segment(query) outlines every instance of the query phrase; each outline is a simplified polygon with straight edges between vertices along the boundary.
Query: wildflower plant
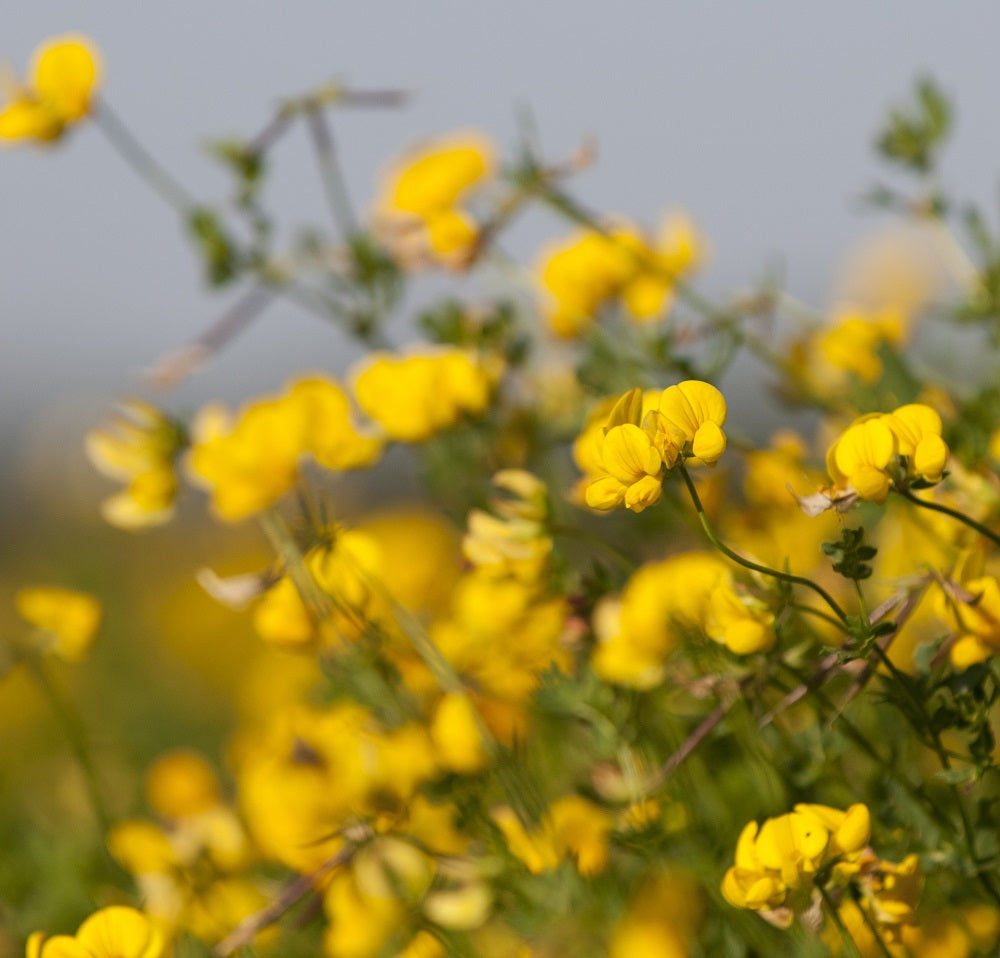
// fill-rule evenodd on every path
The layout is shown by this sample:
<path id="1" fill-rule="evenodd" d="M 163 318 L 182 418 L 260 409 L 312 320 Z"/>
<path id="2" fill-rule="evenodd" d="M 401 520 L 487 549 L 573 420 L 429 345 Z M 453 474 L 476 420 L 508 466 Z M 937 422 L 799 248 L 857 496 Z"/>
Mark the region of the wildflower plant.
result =
<path id="1" fill-rule="evenodd" d="M 341 180 L 333 131 L 339 108 L 396 109 L 399 92 L 323 85 L 282 102 L 259 134 L 210 144 L 234 183 L 228 202 L 196 201 L 95 94 L 100 58 L 86 40 L 65 37 L 42 46 L 29 81 L 10 88 L 0 136 L 56 143 L 70 126 L 89 121 L 183 219 L 212 285 L 242 287 L 236 308 L 154 365 L 144 398 L 129 398 L 85 439 L 94 466 L 120 485 L 99 509 L 111 525 L 166 538 L 200 493 L 214 526 L 182 525 L 176 550 L 163 547 L 131 605 L 111 599 L 106 628 L 120 642 L 102 661 L 99 600 L 73 588 L 18 583 L 3 661 L 7 684 L 27 675 L 62 725 L 85 797 L 49 844 L 18 842 L 15 868 L 0 868 L 4 923 L 30 958 L 182 955 L 381 956 L 873 954 L 994 954 L 1000 935 L 996 743 L 1000 637 L 1000 395 L 993 380 L 959 383 L 911 353 L 916 325 L 970 324 L 995 343 L 1000 325 L 996 244 L 980 212 L 953 223 L 936 161 L 949 127 L 947 99 L 923 82 L 914 105 L 894 113 L 877 143 L 886 161 L 913 178 L 910 193 L 878 187 L 872 199 L 932 228 L 944 260 L 968 259 L 954 297 L 915 295 L 808 310 L 772 284 L 714 303 L 691 284 L 708 244 L 687 214 L 672 214 L 660 231 L 588 208 L 571 182 L 590 154 L 553 161 L 528 141 L 507 150 L 480 132 L 445 133 L 392 160 L 359 208 Z M 367 351 L 353 367 L 309 370 L 230 409 L 214 402 L 192 414 L 169 410 L 169 387 L 202 369 L 279 296 L 341 326 Z M 315 150 L 329 219 L 283 249 L 263 190 L 277 141 L 300 131 Z M 783 404 L 812 410 L 817 435 L 758 436 L 719 386 L 747 351 L 766 364 Z M 76 703 L 87 676 L 105 674 L 106 700 L 125 692 L 114 668 L 147 654 L 141 704 L 162 711 L 161 732 L 126 749 L 130 727 L 92 720 Z M 139 625 L 143 601 L 212 693 L 181 700 Z M 554 217 L 553 240 L 515 272 L 502 242 L 519 215 Z M 443 294 L 405 328 L 408 283 L 422 270 L 440 270 Z M 399 462 L 421 480 L 420 509 L 387 502 L 383 490 Z M 178 740 L 203 699 L 219 709 L 200 743 Z M 200 587 L 195 614 L 163 584 L 173 575 Z M 486 293 L 448 283 L 500 266 Z M 11 807 L 36 830 L 31 798 Z"/>

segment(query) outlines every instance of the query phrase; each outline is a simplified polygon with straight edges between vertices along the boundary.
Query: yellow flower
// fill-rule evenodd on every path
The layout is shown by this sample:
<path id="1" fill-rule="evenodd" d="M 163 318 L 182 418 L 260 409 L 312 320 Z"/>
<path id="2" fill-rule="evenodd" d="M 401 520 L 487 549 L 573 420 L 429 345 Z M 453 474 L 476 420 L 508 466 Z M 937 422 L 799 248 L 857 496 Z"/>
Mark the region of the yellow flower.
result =
<path id="1" fill-rule="evenodd" d="M 941 437 L 941 418 L 931 407 L 921 404 L 906 404 L 887 414 L 868 414 L 857 419 L 827 451 L 827 468 L 836 490 L 857 495 L 862 499 L 882 504 L 895 483 L 916 479 L 932 483 L 940 481 L 950 454 L 948 447 Z M 836 501 L 830 496 L 831 506 Z"/>
<path id="2" fill-rule="evenodd" d="M 221 802 L 221 793 L 218 779 L 210 763 L 201 754 L 189 749 L 175 749 L 160 756 L 147 771 L 145 784 L 151 807 L 159 815 L 168 820 L 184 818 L 209 810 Z"/>
<path id="3" fill-rule="evenodd" d="M 681 454 L 695 464 L 714 464 L 725 452 L 726 438 L 722 430 L 727 414 L 726 402 L 720 391 L 709 383 L 696 380 L 689 380 L 667 388 L 662 394 L 657 413 L 649 427 L 666 466 L 670 468 Z"/>
<path id="4" fill-rule="evenodd" d="M 488 760 L 481 723 L 476 714 L 474 705 L 467 696 L 449 692 L 442 697 L 437 706 L 429 728 L 430 736 L 435 748 L 437 757 L 442 766 L 464 774 L 471 774 L 484 768 Z"/>
<path id="5" fill-rule="evenodd" d="M 877 353 L 878 347 L 883 343 L 895 344 L 902 340 L 904 329 L 901 315 L 896 310 L 887 310 L 874 314 L 865 314 L 850 308 L 844 308 L 834 315 L 831 327 L 821 335 L 818 342 L 821 356 L 835 371 L 853 373 L 864 383 L 875 383 L 882 374 L 882 362 Z"/>
<path id="6" fill-rule="evenodd" d="M 796 805 L 791 813 L 767 820 L 759 828 L 756 822 L 749 822 L 738 839 L 734 866 L 727 871 L 722 883 L 722 895 L 734 906 L 757 910 L 772 909 L 788 904 L 794 907 L 807 907 L 811 900 L 810 892 L 816 875 L 825 864 L 845 862 L 849 865 L 857 861 L 870 836 L 870 816 L 865 805 L 855 804 L 845 812 L 822 805 Z"/>
<path id="7" fill-rule="evenodd" d="M 851 487 L 860 498 L 882 504 L 887 497 L 891 483 L 888 468 L 896 452 L 896 440 L 893 432 L 881 417 L 867 418 L 852 425 L 827 452 L 827 464 L 831 477 L 838 488 Z"/>
<path id="8" fill-rule="evenodd" d="M 933 483 L 940 481 L 949 456 L 948 446 L 941 437 L 942 425 L 941 418 L 935 410 L 925 404 L 913 403 L 898 408 L 883 418 L 896 437 L 898 454 L 907 458 L 909 467 L 908 471 L 923 480 Z"/>
<path id="9" fill-rule="evenodd" d="M 21 588 L 14 599 L 19 616 L 40 631 L 39 644 L 40 648 L 68 661 L 77 661 L 82 659 L 91 646 L 100 623 L 102 612 L 100 603 L 90 595 L 58 587 L 40 587 Z"/>
<path id="10" fill-rule="evenodd" d="M 339 384 L 315 375 L 293 383 L 284 394 L 255 401 L 242 409 L 235 422 L 221 405 L 212 404 L 202 409 L 193 426 L 194 441 L 187 462 L 195 481 L 211 491 L 213 511 L 225 521 L 239 521 L 272 505 L 291 488 L 299 475 L 299 459 L 310 452 L 321 466 L 338 470 L 362 468 L 372 464 L 381 452 L 381 444 L 376 438 L 363 435 L 352 424 L 348 399 Z"/>
<path id="11" fill-rule="evenodd" d="M 536 270 L 543 297 L 542 310 L 554 334 L 566 338 L 577 336 L 591 324 L 602 308 L 615 301 L 620 301 L 627 315 L 637 322 L 647 323 L 664 315 L 670 307 L 674 282 L 699 263 L 702 256 L 701 243 L 687 217 L 675 216 L 667 220 L 658 239 L 653 243 L 631 224 L 623 223 L 603 232 L 586 228 L 542 250 Z"/>
<path id="12" fill-rule="evenodd" d="M 34 52 L 29 81 L 23 86 L 14 82 L 8 92 L 8 101 L 0 112 L 0 139 L 9 141 L 32 140 L 48 143 L 59 139 L 68 127 L 81 120 L 90 112 L 94 91 L 100 77 L 101 67 L 99 54 L 82 36 L 67 35 L 49 39 Z"/>
<path id="13" fill-rule="evenodd" d="M 162 936 L 150 920 L 137 910 L 123 906 L 112 906 L 98 911 L 85 920 L 74 936 L 58 935 L 46 940 L 43 933 L 35 932 L 29 939 L 27 946 L 27 958 L 158 958 L 163 954 L 164 944 Z"/>
<path id="14" fill-rule="evenodd" d="M 101 514 L 112 525 L 133 530 L 159 525 L 169 520 L 173 516 L 178 483 L 174 463 L 185 442 L 183 431 L 179 425 L 150 404 L 137 399 L 122 401 L 119 413 L 105 426 L 88 432 L 85 439 L 86 452 L 95 468 L 106 476 L 127 483 L 126 488 L 102 502 Z"/>
<path id="15" fill-rule="evenodd" d="M 463 415 L 478 416 L 486 409 L 495 380 L 493 372 L 483 360 L 461 349 L 440 348 L 400 357 L 377 353 L 370 356 L 356 376 L 354 385 L 355 395 L 361 408 L 382 427 L 389 438 L 407 442 L 419 442 L 457 423 Z"/>
<path id="16" fill-rule="evenodd" d="M 536 270 L 543 295 L 543 313 L 554 333 L 565 338 L 577 336 L 592 322 L 601 308 L 612 299 L 622 287 L 632 269 L 629 253 L 623 246 L 610 237 L 592 230 L 583 230 L 560 243 L 551 245 L 543 250 Z"/>
<path id="17" fill-rule="evenodd" d="M 495 166 L 493 145 L 477 134 L 457 133 L 432 143 L 403 157 L 383 179 L 375 207 L 375 229 L 404 266 L 418 266 L 430 262 L 453 267 L 464 266 L 475 246 L 479 232 L 477 223 L 460 204 L 493 173 Z"/>
<path id="18" fill-rule="evenodd" d="M 608 836 L 613 826 L 613 818 L 598 806 L 579 796 L 571 795 L 557 799 L 539 824 L 528 831 L 509 806 L 496 807 L 490 814 L 503 835 L 509 850 L 533 875 L 555 869 L 567 855 L 572 855 L 581 874 L 587 876 L 601 872 L 608 864 Z"/>

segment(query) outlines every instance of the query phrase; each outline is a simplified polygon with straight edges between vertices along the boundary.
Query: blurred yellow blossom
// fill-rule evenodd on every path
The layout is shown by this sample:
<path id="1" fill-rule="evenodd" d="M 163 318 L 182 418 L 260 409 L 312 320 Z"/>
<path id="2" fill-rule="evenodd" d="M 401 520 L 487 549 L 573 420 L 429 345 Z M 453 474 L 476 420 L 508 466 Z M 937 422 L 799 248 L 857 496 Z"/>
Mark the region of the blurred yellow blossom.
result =
<path id="1" fill-rule="evenodd" d="M 127 399 L 120 404 L 120 410 L 105 426 L 89 431 L 85 439 L 86 452 L 95 468 L 106 476 L 127 483 L 124 490 L 104 500 L 101 506 L 102 515 L 110 524 L 127 529 L 139 529 L 159 525 L 169 520 L 173 514 L 178 484 L 175 462 L 186 441 L 181 426 L 150 404 L 138 399 Z"/>
<path id="2" fill-rule="evenodd" d="M 359 406 L 381 426 L 389 438 L 405 442 L 418 442 L 456 424 L 463 415 L 479 416 L 485 410 L 496 380 L 496 372 L 486 361 L 462 349 L 437 347 L 401 356 L 372 353 L 355 376 L 354 389 Z"/>
<path id="3" fill-rule="evenodd" d="M 375 205 L 375 230 L 403 265 L 410 267 L 432 262 L 457 268 L 465 265 L 475 246 L 479 233 L 478 223 L 462 205 L 469 195 L 492 176 L 496 163 L 493 145 L 478 133 L 455 133 L 403 156 L 382 179 Z"/>
<path id="4" fill-rule="evenodd" d="M 239 521 L 272 505 L 295 483 L 299 473 L 299 459 L 310 452 L 319 464 L 329 469 L 342 470 L 369 467 L 381 453 L 381 441 L 359 432 L 352 421 L 349 401 L 338 383 L 320 376 L 312 376 L 293 382 L 284 394 L 255 401 L 244 407 L 234 421 L 223 406 L 214 403 L 202 409 L 192 428 L 194 440 L 187 463 L 195 481 L 211 492 L 214 512 L 225 521 Z"/>
<path id="5" fill-rule="evenodd" d="M 5 91 L 7 102 L 0 111 L 0 141 L 36 140 L 45 143 L 53 142 L 61 137 L 68 127 L 81 120 L 91 111 L 93 94 L 100 78 L 101 66 L 99 54 L 86 38 L 76 35 L 65 35 L 48 39 L 34 53 L 28 81 L 23 85 L 15 80 L 9 80 Z"/>
<path id="6" fill-rule="evenodd" d="M 164 949 L 163 937 L 147 917 L 135 909 L 124 906 L 112 906 L 95 912 L 81 924 L 75 936 L 59 935 L 46 939 L 43 933 L 37 932 L 30 937 L 27 946 L 27 958 L 160 958 Z"/>
<path id="7" fill-rule="evenodd" d="M 891 309 L 872 314 L 867 314 L 848 307 L 835 312 L 828 327 L 819 335 L 818 344 L 819 354 L 831 370 L 838 374 L 852 373 L 864 383 L 874 383 L 882 375 L 882 362 L 878 355 L 878 348 L 883 342 L 894 345 L 901 342 L 905 329 L 901 313 Z"/>
<path id="8" fill-rule="evenodd" d="M 665 315 L 671 304 L 673 283 L 700 263 L 703 255 L 703 244 L 687 216 L 676 214 L 666 219 L 658 238 L 652 242 L 629 223 L 614 225 L 605 232 L 587 228 L 543 249 L 539 255 L 537 273 L 543 296 L 542 311 L 554 333 L 567 338 L 579 335 L 597 316 L 601 309 L 618 298 L 629 317 L 644 324 Z"/>
<path id="9" fill-rule="evenodd" d="M 704 552 L 681 553 L 662 561 L 643 565 L 630 577 L 619 598 L 605 597 L 595 609 L 594 628 L 598 638 L 591 660 L 595 671 L 606 680 L 639 688 L 650 688 L 663 680 L 665 662 L 686 635 L 701 632 L 740 655 L 769 649 L 774 643 L 773 615 L 763 604 L 737 591 L 729 565 L 721 556 Z"/>
<path id="10" fill-rule="evenodd" d="M 20 617 L 39 631 L 35 643 L 41 651 L 48 652 L 68 661 L 78 661 L 84 657 L 92 644 L 101 621 L 102 611 L 100 603 L 93 596 L 60 587 L 38 586 L 20 589 L 15 598 L 15 604 Z"/>

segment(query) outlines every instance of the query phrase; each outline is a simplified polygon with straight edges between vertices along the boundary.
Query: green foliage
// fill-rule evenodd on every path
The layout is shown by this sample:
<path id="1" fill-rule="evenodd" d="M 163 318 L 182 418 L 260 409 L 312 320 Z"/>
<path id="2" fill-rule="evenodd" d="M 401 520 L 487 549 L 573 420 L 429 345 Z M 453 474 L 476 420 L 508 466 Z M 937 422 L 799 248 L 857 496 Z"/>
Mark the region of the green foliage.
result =
<path id="1" fill-rule="evenodd" d="M 930 173 L 937 165 L 939 151 L 946 141 L 952 126 L 952 109 L 945 95 L 932 79 L 924 77 L 918 81 L 914 93 L 914 101 L 909 107 L 892 109 L 884 127 L 876 139 L 876 147 L 885 159 L 922 174 Z"/>

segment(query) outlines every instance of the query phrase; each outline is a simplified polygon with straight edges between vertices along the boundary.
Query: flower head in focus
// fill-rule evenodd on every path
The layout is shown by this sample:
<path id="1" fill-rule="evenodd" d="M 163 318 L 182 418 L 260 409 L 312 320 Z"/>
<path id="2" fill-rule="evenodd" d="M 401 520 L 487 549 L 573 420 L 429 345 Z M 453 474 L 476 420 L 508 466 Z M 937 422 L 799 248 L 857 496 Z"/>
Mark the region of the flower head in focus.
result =
<path id="1" fill-rule="evenodd" d="M 48 40 L 35 50 L 28 81 L 22 84 L 12 79 L 8 81 L 7 102 L 0 111 L 0 141 L 14 142 L 28 140 L 50 143 L 59 139 L 70 126 L 83 119 L 91 110 L 93 93 L 100 79 L 101 67 L 99 54 L 83 36 L 65 35 Z"/>
<path id="2" fill-rule="evenodd" d="M 942 423 L 939 414 L 927 405 L 915 403 L 902 406 L 887 414 L 870 414 L 859 418 L 834 442 L 827 452 L 827 467 L 836 496 L 829 496 L 832 506 L 840 498 L 855 496 L 864 500 L 883 504 L 891 488 L 902 488 L 912 483 L 922 486 L 931 485 L 941 481 L 950 453 L 948 446 L 941 437 Z"/>
<path id="3" fill-rule="evenodd" d="M 150 919 L 134 908 L 123 906 L 111 906 L 94 913 L 81 924 L 75 936 L 57 935 L 47 939 L 42 931 L 33 933 L 27 943 L 27 958 L 160 958 L 164 949 L 163 937 Z"/>
<path id="4" fill-rule="evenodd" d="M 595 509 L 608 510 L 622 504 L 634 512 L 640 512 L 659 501 L 662 494 L 662 474 L 682 461 L 697 465 L 714 465 L 726 449 L 726 437 L 722 430 L 727 412 L 725 399 L 716 387 L 698 380 L 689 380 L 663 390 L 656 407 L 648 409 L 642 391 L 636 388 L 622 396 L 612 409 L 600 435 L 594 431 L 586 444 L 578 443 L 574 450 L 578 460 L 584 462 L 591 475 L 584 494 L 587 505 Z"/>

